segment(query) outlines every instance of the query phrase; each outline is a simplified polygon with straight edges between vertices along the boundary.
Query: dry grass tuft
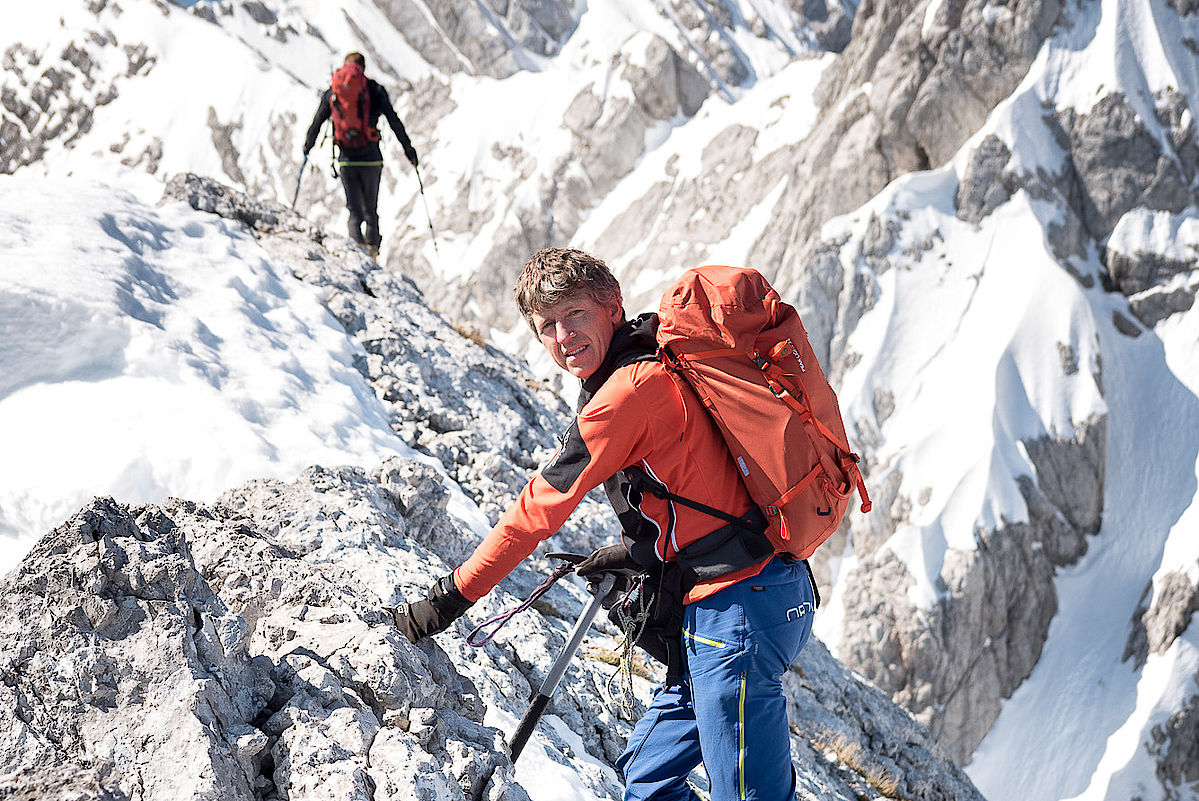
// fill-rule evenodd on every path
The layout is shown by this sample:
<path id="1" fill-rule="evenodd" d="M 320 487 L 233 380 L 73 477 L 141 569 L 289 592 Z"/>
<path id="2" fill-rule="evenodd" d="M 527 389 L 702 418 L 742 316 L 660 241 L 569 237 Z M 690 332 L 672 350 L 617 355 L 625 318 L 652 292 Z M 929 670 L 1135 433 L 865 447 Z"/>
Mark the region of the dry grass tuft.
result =
<path id="1" fill-rule="evenodd" d="M 886 798 L 903 801 L 898 789 L 898 780 L 885 768 L 873 762 L 869 753 L 860 743 L 841 732 L 824 731 L 812 737 L 812 745 L 819 751 L 831 759 L 836 759 L 864 778 L 869 785 Z"/>

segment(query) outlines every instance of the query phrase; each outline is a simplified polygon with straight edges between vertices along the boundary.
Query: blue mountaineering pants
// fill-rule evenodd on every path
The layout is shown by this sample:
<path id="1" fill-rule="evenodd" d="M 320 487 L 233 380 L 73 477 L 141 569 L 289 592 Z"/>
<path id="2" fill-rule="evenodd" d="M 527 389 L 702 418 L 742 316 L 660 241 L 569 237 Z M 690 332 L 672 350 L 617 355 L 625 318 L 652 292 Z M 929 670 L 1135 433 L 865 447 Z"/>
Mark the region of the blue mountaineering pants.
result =
<path id="1" fill-rule="evenodd" d="M 639 720 L 617 765 L 625 777 L 625 801 L 692 801 L 697 798 L 686 784 L 686 776 L 702 761 L 710 780 L 712 801 L 794 801 L 795 785 L 791 764 L 789 735 L 781 677 L 810 638 L 815 608 L 812 584 L 805 564 L 775 557 L 758 576 L 747 579 L 685 607 L 683 630 L 684 669 L 681 683 L 659 687 L 647 713 Z"/>

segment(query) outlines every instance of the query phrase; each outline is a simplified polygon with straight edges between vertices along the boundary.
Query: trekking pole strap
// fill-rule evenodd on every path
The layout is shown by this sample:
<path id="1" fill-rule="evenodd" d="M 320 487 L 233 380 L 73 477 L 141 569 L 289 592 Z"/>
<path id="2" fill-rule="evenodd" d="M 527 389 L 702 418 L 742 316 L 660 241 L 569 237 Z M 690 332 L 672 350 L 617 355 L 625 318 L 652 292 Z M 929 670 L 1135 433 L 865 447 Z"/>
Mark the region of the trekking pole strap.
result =
<path id="1" fill-rule="evenodd" d="M 515 607 L 492 617 L 483 623 L 475 627 L 466 637 L 466 642 L 473 647 L 481 647 L 492 641 L 498 632 L 514 615 L 531 607 L 533 603 L 546 593 L 557 581 L 574 570 L 575 562 L 571 561 L 565 561 L 552 571 L 548 577 L 523 601 Z M 481 639 L 476 638 L 487 631 L 491 627 L 490 633 Z M 579 560 L 586 557 L 579 556 Z"/>

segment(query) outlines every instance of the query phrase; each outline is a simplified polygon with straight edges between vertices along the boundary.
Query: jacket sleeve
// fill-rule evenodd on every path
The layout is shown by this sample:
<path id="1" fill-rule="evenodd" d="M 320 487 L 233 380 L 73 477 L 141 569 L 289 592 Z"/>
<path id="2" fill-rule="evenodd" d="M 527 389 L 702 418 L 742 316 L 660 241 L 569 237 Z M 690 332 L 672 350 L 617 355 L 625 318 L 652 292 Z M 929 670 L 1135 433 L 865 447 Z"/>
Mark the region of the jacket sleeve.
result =
<path id="1" fill-rule="evenodd" d="M 381 84 L 373 83 L 371 87 L 374 101 L 378 103 L 379 110 L 386 119 L 393 132 L 401 144 L 405 154 L 414 153 L 414 149 L 403 125 L 392 105 L 386 90 Z"/>
<path id="2" fill-rule="evenodd" d="M 539 543 L 556 533 L 586 494 L 620 470 L 638 462 L 653 449 L 655 432 L 668 430 L 669 423 L 653 419 L 649 408 L 638 396 L 627 369 L 622 369 L 612 376 L 579 414 L 563 436 L 560 446 L 551 459 L 527 485 L 474 552 L 454 573 L 454 582 L 464 596 L 473 602 L 485 595 L 533 551 Z"/>
<path id="3" fill-rule="evenodd" d="M 324 90 L 317 110 L 307 132 L 304 144 L 303 152 L 307 154 L 314 146 L 320 130 L 325 121 L 331 117 L 331 109 L 330 100 L 331 90 Z"/>

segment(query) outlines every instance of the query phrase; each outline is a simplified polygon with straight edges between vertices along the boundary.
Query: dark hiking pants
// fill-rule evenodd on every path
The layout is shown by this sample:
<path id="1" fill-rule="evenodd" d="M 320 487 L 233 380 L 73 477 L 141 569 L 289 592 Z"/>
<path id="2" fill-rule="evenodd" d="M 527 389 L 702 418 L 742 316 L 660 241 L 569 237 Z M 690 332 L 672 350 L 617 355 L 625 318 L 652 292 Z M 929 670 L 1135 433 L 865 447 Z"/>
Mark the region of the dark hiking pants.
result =
<path id="1" fill-rule="evenodd" d="M 369 245 L 377 248 L 381 241 L 377 209 L 377 205 L 382 169 L 382 165 L 351 165 L 340 166 L 340 176 L 345 192 L 349 217 L 348 228 L 350 238 L 356 243 Z M 362 230 L 365 222 L 365 234 Z"/>

